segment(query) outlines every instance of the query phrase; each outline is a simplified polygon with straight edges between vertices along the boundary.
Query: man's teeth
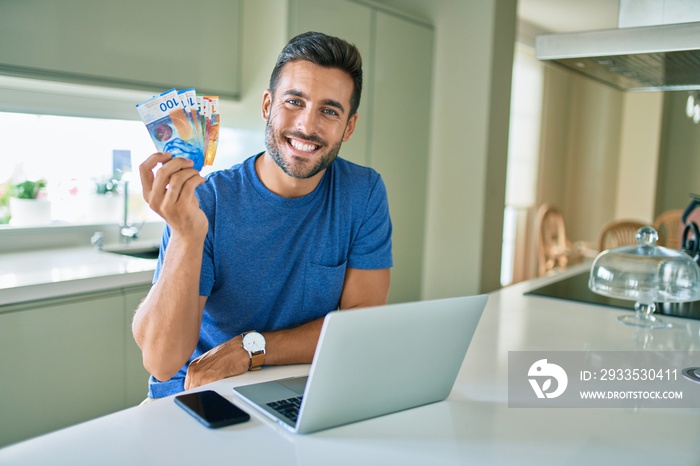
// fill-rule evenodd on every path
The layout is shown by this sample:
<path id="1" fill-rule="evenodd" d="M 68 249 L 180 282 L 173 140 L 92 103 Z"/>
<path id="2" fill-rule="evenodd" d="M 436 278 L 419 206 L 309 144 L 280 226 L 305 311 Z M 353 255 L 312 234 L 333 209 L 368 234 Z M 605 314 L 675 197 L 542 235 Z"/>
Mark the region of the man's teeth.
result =
<path id="1" fill-rule="evenodd" d="M 307 152 L 311 152 L 317 149 L 319 147 L 318 146 L 311 144 L 306 144 L 294 139 L 289 139 L 291 145 L 297 150 Z"/>

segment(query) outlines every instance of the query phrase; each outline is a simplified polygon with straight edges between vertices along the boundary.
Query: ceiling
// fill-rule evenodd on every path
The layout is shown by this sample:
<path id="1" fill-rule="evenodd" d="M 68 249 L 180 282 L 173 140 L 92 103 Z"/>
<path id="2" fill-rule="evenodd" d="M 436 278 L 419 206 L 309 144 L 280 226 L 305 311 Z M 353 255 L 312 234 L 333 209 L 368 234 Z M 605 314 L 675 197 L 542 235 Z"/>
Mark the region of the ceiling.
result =
<path id="1" fill-rule="evenodd" d="M 566 32 L 583 31 L 599 29 L 613 29 L 617 27 L 619 0 L 518 0 L 518 17 L 544 32 Z"/>

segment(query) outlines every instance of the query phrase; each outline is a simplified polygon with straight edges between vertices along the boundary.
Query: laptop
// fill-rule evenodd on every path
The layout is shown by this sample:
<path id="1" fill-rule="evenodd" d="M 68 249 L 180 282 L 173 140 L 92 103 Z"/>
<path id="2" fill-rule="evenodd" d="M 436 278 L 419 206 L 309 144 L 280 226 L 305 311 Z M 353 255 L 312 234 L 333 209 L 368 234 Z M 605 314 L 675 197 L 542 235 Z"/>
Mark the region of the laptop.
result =
<path id="1" fill-rule="evenodd" d="M 289 378 L 235 387 L 235 392 L 253 407 L 294 433 L 306 434 L 444 400 L 451 391 L 486 303 L 487 295 L 440 299 L 331 312 L 325 318 L 311 368 L 308 376 Z"/>

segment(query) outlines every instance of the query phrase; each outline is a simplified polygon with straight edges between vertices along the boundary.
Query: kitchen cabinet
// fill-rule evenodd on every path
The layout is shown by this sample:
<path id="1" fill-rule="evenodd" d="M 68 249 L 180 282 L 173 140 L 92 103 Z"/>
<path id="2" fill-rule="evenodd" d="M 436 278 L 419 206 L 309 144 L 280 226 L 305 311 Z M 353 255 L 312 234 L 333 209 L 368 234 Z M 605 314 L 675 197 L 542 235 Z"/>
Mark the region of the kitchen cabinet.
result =
<path id="1" fill-rule="evenodd" d="M 135 405 L 146 397 L 147 375 L 143 369 L 139 369 L 141 358 L 131 335 L 130 324 L 135 306 L 145 295 L 149 287 L 139 286 L 110 291 L 8 305 L 0 307 L 0 394 L 0 446 L 84 421 Z"/>
<path id="2" fill-rule="evenodd" d="M 3 1 L 0 17 L 0 74 L 13 75 L 78 83 L 161 91 L 174 87 L 181 88 L 196 87 L 199 92 L 219 95 L 226 98 L 238 98 L 240 93 L 240 55 L 242 23 L 242 0 L 203 0 L 194 5 L 188 0 L 123 0 L 116 2 L 105 0 L 33 0 L 28 2 L 18 1 Z"/>
<path id="3" fill-rule="evenodd" d="M 400 14 L 369 4 L 344 0 L 290 0 L 289 38 L 299 33 L 313 30 L 337 36 L 356 44 L 363 57 L 364 84 L 357 129 L 349 142 L 343 145 L 341 156 L 357 163 L 375 168 L 382 176 L 387 188 L 393 227 L 393 245 L 394 263 L 389 301 L 396 302 L 419 300 L 421 295 L 421 272 L 423 268 L 423 253 L 431 111 L 433 30 L 431 26 Z"/>
<path id="4" fill-rule="evenodd" d="M 423 260 L 424 230 L 427 204 L 427 176 L 430 132 L 432 57 L 432 30 L 426 27 L 383 12 L 376 12 L 376 23 L 375 62 L 382 65 L 376 67 L 373 80 L 372 133 L 369 148 L 371 164 L 383 177 L 387 187 L 389 202 L 393 225 L 393 247 L 395 266 L 392 272 L 392 299 L 403 301 L 415 301 L 421 299 Z"/>
<path id="5" fill-rule="evenodd" d="M 125 349 L 126 353 L 125 368 L 126 373 L 125 378 L 125 407 L 134 406 L 140 403 L 147 397 L 148 391 L 148 382 L 149 374 L 144 368 L 142 362 L 142 354 L 133 337 L 131 326 L 134 312 L 140 303 L 147 294 L 151 287 L 150 284 L 146 286 L 129 288 L 124 290 L 124 307 Z"/>

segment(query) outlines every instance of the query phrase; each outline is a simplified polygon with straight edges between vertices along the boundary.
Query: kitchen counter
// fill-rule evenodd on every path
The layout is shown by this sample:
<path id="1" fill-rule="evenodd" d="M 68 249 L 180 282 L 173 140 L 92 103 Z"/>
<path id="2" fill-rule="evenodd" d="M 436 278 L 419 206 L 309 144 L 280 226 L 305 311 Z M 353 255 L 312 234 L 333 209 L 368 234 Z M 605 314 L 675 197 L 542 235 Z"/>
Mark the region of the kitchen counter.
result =
<path id="1" fill-rule="evenodd" d="M 170 397 L 0 449 L 0 464 L 133 464 L 180 464 L 207 463 L 324 465 L 389 464 L 417 465 L 434 464 L 526 464 L 530 465 L 649 464 L 679 465 L 698 464 L 700 456 L 700 413 L 697 409 L 641 408 L 514 408 L 508 406 L 508 360 L 510 351 L 700 351 L 700 321 L 663 316 L 674 325 L 671 329 L 646 330 L 619 324 L 615 318 L 626 310 L 524 294 L 525 292 L 562 278 L 558 276 L 542 278 L 508 287 L 490 294 L 489 300 L 452 392 L 446 401 L 305 436 L 292 435 L 251 409 L 231 390 L 234 386 L 309 372 L 308 365 L 270 367 L 207 385 L 252 414 L 248 423 L 214 430 L 206 429 L 177 407 Z"/>
<path id="2" fill-rule="evenodd" d="M 0 305 L 5 305 L 28 301 L 53 298 L 146 284 L 151 282 L 157 260 L 137 258 L 98 250 L 88 247 L 72 248 L 53 249 L 25 252 L 0 254 Z"/>

